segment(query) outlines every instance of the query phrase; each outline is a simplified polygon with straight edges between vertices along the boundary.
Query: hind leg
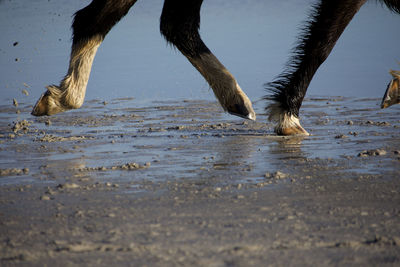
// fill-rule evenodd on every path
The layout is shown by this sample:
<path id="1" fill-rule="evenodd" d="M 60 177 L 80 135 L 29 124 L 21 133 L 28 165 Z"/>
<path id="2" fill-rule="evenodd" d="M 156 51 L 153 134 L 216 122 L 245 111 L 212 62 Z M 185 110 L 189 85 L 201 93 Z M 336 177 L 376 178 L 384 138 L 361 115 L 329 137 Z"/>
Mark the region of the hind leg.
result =
<path id="1" fill-rule="evenodd" d="M 381 108 L 386 108 L 392 105 L 400 103 L 400 71 L 391 70 L 390 73 L 393 77 L 393 78 L 389 83 L 386 91 L 381 103 Z M 400 0 L 381 0 L 390 10 L 399 14 L 400 14 Z"/>
<path id="2" fill-rule="evenodd" d="M 319 67 L 327 58 L 345 28 L 366 0 L 322 0 L 315 8 L 303 36 L 299 40 L 299 44 L 295 49 L 295 53 L 289 62 L 285 71 L 273 82 L 267 84 L 267 88 L 273 94 L 265 97 L 265 99 L 274 101 L 265 108 L 269 114 L 269 119 L 276 122 L 275 132 L 280 135 L 309 135 L 307 131 L 300 125 L 299 112 L 302 102 L 312 78 Z"/>
<path id="3" fill-rule="evenodd" d="M 83 104 L 87 85 L 93 61 L 98 48 L 106 35 L 117 22 L 126 14 L 137 0 L 93 0 L 88 6 L 78 11 L 75 15 L 72 27 L 73 29 L 73 42 L 71 50 L 69 66 L 67 74 L 61 82 L 59 86 L 53 85 L 47 87 L 47 91 L 41 96 L 33 109 L 32 114 L 36 116 L 51 115 L 71 109 L 79 108 Z"/>
<path id="4" fill-rule="evenodd" d="M 400 71 L 396 71 L 393 70 L 389 72 L 393 77 L 393 79 L 389 82 L 388 86 L 381 103 L 381 109 L 386 108 L 392 105 L 400 103 Z"/>
<path id="5" fill-rule="evenodd" d="M 163 10 L 161 17 L 160 29 L 167 41 L 175 45 L 197 70 L 199 71 L 209 84 L 224 110 L 232 114 L 249 119 L 255 120 L 256 116 L 250 100 L 242 90 L 233 76 L 215 56 L 211 52 L 206 46 L 201 39 L 198 31 L 200 24 L 200 11 L 202 0 L 194 0 L 190 1 L 184 0 L 165 0 Z"/>

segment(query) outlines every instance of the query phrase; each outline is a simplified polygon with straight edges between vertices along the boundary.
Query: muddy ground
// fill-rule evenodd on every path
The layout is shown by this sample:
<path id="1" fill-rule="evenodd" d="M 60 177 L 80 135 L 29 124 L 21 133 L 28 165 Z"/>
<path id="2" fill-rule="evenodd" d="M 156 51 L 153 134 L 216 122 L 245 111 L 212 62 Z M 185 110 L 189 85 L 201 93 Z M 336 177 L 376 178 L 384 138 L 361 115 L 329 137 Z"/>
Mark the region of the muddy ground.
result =
<path id="1" fill-rule="evenodd" d="M 318 97 L 305 100 L 302 112 L 303 126 L 313 135 L 306 138 L 287 138 L 274 136 L 272 126 L 266 123 L 262 102 L 255 103 L 258 122 L 245 121 L 225 114 L 215 102 L 201 101 L 173 101 L 141 103 L 132 98 L 116 99 L 108 103 L 101 100 L 87 101 L 82 109 L 48 117 L 34 118 L 29 115 L 32 106 L 23 102 L 0 106 L 0 266 L 108 266 L 112 264 L 139 266 L 278 266 L 300 265 L 331 266 L 400 266 L 400 126 L 399 105 L 387 110 L 379 110 L 379 99 L 331 98 Z"/>

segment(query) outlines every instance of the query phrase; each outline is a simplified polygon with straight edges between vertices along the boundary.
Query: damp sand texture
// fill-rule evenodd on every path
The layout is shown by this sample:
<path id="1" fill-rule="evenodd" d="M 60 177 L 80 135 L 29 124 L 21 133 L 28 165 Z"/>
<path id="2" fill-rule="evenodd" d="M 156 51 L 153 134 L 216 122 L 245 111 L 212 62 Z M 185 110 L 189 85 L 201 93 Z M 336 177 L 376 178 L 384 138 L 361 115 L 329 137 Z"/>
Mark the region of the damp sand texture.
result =
<path id="1" fill-rule="evenodd" d="M 379 99 L 315 98 L 305 100 L 303 112 L 304 125 L 313 135 L 306 138 L 274 137 L 272 126 L 261 122 L 266 120 L 265 115 L 259 114 L 259 122 L 244 121 L 224 114 L 216 102 L 200 101 L 155 102 L 141 107 L 132 99 L 116 99 L 104 105 L 103 101 L 89 101 L 83 109 L 50 117 L 33 118 L 28 115 L 31 105 L 19 103 L 20 114 L 15 113 L 16 106 L 1 106 L 0 221 L 1 266 L 36 265 L 89 265 L 106 266 L 112 264 L 142 266 L 235 266 L 300 265 L 335 266 L 339 265 L 396 266 L 400 261 L 400 141 L 398 133 L 400 125 L 397 106 L 389 112 L 379 110 Z"/>

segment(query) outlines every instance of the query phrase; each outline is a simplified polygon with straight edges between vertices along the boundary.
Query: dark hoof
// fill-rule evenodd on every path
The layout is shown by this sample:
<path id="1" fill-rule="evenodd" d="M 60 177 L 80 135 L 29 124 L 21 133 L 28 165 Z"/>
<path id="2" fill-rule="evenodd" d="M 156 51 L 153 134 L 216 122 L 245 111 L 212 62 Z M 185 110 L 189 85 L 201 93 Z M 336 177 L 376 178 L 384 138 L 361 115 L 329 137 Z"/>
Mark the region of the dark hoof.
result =
<path id="1" fill-rule="evenodd" d="M 245 98 L 245 102 L 240 104 L 234 104 L 227 107 L 227 111 L 231 114 L 237 116 L 247 119 L 255 121 L 256 119 L 256 115 L 252 107 L 250 100 L 246 99 Z"/>
<path id="2" fill-rule="evenodd" d="M 229 114 L 237 116 L 254 121 L 256 120 L 256 116 L 254 111 L 250 111 L 246 109 L 242 109 L 244 108 L 241 106 L 235 105 L 235 107 L 234 108 L 230 108 L 228 111 Z"/>

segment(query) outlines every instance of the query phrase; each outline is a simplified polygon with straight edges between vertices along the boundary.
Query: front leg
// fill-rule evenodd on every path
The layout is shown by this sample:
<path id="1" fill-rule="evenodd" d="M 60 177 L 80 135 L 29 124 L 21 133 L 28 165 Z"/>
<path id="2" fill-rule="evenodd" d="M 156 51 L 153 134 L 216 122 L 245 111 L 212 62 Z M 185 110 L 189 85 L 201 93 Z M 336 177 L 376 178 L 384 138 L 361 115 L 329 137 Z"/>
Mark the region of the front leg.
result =
<path id="1" fill-rule="evenodd" d="M 72 26 L 73 30 L 73 41 L 70 58 L 69 66 L 67 74 L 61 82 L 59 86 L 53 85 L 47 86 L 47 90 L 39 99 L 33 109 L 32 114 L 36 116 L 51 115 L 71 109 L 80 108 L 84 101 L 86 89 L 90 74 L 93 61 L 98 48 L 108 32 L 122 17 L 126 15 L 130 8 L 137 0 L 93 0 L 88 6 L 78 11 L 75 15 L 74 21 Z"/>
<path id="2" fill-rule="evenodd" d="M 201 54 L 197 57 L 187 57 L 192 64 L 202 75 L 206 79 L 223 108 L 230 114 L 252 120 L 256 120 L 256 115 L 252 107 L 252 103 L 245 93 L 242 90 L 234 77 L 213 54 L 210 52 Z"/>
<path id="3" fill-rule="evenodd" d="M 160 29 L 167 41 L 175 45 L 197 70 L 199 71 L 209 84 L 224 110 L 234 115 L 253 120 L 255 120 L 256 116 L 250 100 L 242 90 L 234 77 L 215 56 L 214 56 L 201 39 L 198 31 L 200 26 L 200 11 L 202 0 L 165 0 L 161 18 Z"/>
<path id="4" fill-rule="evenodd" d="M 325 61 L 342 33 L 348 24 L 366 0 L 322 0 L 314 9 L 311 17 L 295 50 L 294 54 L 290 60 L 285 71 L 274 81 L 266 85 L 267 89 L 272 92 L 272 95 L 266 96 L 265 99 L 274 101 L 265 108 L 269 114 L 269 120 L 276 122 L 275 132 L 279 135 L 310 135 L 300 124 L 299 117 L 299 110 L 308 87 L 315 73 L 321 64 Z"/>
<path id="5" fill-rule="evenodd" d="M 39 99 L 33 109 L 32 114 L 36 116 L 51 115 L 73 109 L 79 108 L 83 104 L 85 96 L 86 88 L 88 82 L 92 64 L 97 50 L 103 40 L 100 36 L 96 36 L 87 41 L 86 40 L 72 46 L 71 53 L 71 57 L 68 72 L 67 74 L 61 82 L 59 86 L 54 85 L 46 86 L 47 90 Z"/>

